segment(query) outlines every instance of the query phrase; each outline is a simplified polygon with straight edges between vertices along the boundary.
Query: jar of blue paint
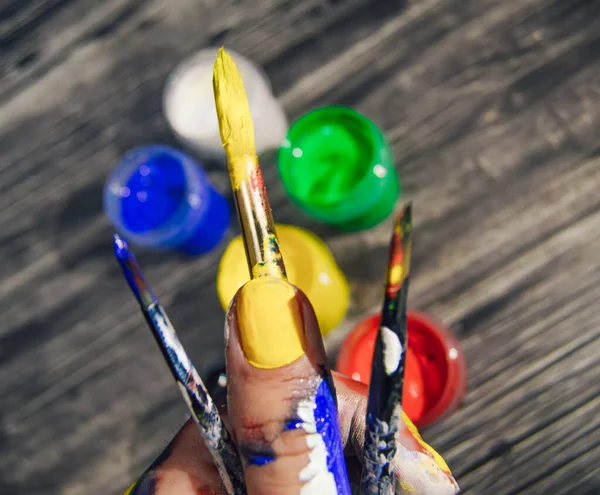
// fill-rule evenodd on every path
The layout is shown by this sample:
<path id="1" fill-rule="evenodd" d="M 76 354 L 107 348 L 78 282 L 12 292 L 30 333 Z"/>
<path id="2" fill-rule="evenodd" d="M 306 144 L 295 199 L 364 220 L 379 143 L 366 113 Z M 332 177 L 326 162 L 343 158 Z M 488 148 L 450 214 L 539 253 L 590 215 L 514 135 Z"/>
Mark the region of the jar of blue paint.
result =
<path id="1" fill-rule="evenodd" d="M 145 247 L 159 249 L 175 249 L 190 255 L 204 254 L 216 247 L 223 238 L 230 222 L 230 208 L 226 199 L 209 181 L 203 168 L 185 153 L 166 146 L 154 145 L 135 148 L 128 152 L 123 159 L 115 168 L 106 182 L 104 193 L 104 208 L 111 222 L 120 234 L 134 244 Z"/>

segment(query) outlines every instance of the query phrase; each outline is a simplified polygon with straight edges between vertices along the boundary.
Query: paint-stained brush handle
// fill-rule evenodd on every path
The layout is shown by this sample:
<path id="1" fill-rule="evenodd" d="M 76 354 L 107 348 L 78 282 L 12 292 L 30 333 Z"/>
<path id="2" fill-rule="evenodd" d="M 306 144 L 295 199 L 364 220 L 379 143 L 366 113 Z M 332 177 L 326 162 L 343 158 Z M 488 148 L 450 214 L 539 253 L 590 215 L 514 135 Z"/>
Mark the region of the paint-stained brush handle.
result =
<path id="1" fill-rule="evenodd" d="M 236 448 L 220 417 L 216 406 L 212 400 L 203 382 L 178 338 L 174 328 L 165 312 L 147 284 L 134 256 L 130 251 L 126 242 L 115 234 L 114 241 L 115 255 L 133 293 L 140 305 L 142 312 L 185 401 L 199 429 L 205 444 L 212 456 L 228 495 L 246 495 L 246 489 L 244 484 L 242 468 Z"/>
<path id="2" fill-rule="evenodd" d="M 361 494 L 367 495 L 394 494 L 394 485 L 393 460 L 397 450 L 397 434 L 403 425 L 402 412 L 402 401 L 407 335 L 407 299 L 410 268 L 412 222 L 411 215 L 411 205 L 409 204 L 396 216 L 390 247 L 382 314 L 374 351 L 367 409 L 363 469 L 361 481 Z"/>

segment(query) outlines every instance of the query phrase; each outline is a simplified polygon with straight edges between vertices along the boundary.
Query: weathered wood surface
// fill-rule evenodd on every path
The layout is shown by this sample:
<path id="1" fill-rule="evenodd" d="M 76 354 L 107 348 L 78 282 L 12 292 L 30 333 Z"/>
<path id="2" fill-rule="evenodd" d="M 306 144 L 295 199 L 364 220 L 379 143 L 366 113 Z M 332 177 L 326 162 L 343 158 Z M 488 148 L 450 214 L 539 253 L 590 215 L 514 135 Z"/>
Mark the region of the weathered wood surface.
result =
<path id="1" fill-rule="evenodd" d="M 406 198 L 414 201 L 416 227 L 411 306 L 428 311 L 458 331 L 470 364 L 470 389 L 463 410 L 424 434 L 444 453 L 466 493 L 600 493 L 600 485 L 600 107 L 600 2 L 581 0 L 410 0 L 244 0 L 1 0 L 0 5 L 0 309 L 0 495 L 118 493 L 155 457 L 181 423 L 185 410 L 112 258 L 110 228 L 101 210 L 102 181 L 125 149 L 152 141 L 175 144 L 160 113 L 160 95 L 166 76 L 179 59 L 206 45 L 223 43 L 263 64 L 292 119 L 313 106 L 331 103 L 352 105 L 381 124 L 393 144 Z M 143 252 L 140 259 L 201 371 L 208 371 L 222 359 L 222 313 L 213 283 L 221 250 L 210 257 L 192 260 Z M 271 167 L 265 172 L 277 220 L 313 227 L 327 240 L 352 282 L 354 303 L 348 321 L 329 343 L 332 349 L 356 317 L 378 307 L 389 224 L 361 235 L 342 235 L 306 220 L 286 199 Z M 211 177 L 226 190 L 227 178 L 216 168 Z"/>

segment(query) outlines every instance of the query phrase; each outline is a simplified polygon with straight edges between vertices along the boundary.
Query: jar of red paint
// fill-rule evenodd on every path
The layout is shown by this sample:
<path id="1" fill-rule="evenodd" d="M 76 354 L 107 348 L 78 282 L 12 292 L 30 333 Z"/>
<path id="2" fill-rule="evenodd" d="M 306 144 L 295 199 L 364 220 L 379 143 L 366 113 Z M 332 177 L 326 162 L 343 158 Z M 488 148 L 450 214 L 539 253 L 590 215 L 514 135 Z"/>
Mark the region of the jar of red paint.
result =
<path id="1" fill-rule="evenodd" d="M 410 419 L 419 427 L 424 427 L 455 411 L 460 405 L 466 392 L 467 382 L 467 368 L 464 353 L 456 336 L 448 329 L 421 312 L 410 310 L 407 314 L 408 341 L 405 365 L 405 380 L 403 394 L 403 407 Z M 352 330 L 341 347 L 337 362 L 337 370 L 358 381 L 368 384 L 370 380 L 372 360 L 379 323 L 381 315 L 375 315 L 365 319 Z"/>

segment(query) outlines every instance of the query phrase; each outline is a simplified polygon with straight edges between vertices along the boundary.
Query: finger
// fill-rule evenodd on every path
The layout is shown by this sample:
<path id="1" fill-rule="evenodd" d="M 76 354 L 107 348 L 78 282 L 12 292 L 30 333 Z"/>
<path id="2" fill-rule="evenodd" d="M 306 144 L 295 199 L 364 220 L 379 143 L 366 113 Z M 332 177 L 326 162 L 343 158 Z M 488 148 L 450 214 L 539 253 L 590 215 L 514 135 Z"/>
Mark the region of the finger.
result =
<path id="1" fill-rule="evenodd" d="M 308 495 L 313 493 L 323 495 L 347 493 L 347 480 L 338 423 L 333 382 L 326 363 L 326 356 L 315 315 L 309 302 L 299 290 L 284 280 L 265 276 L 250 281 L 240 289 L 232 302 L 226 318 L 226 352 L 228 387 L 228 408 L 234 437 L 242 458 L 249 495 Z"/>
<path id="2" fill-rule="evenodd" d="M 403 411 L 402 415 L 404 426 L 398 433 L 398 448 L 392 462 L 394 467 L 397 494 L 426 495 L 453 495 L 459 492 L 459 488 L 448 466 L 442 457 L 429 445 L 421 437 L 416 427 Z M 340 407 L 340 422 L 343 439 L 347 456 L 356 455 L 362 463 L 366 423 L 365 422 L 369 388 L 365 385 L 335 372 L 334 376 Z"/>
<path id="3" fill-rule="evenodd" d="M 191 419 L 184 426 L 165 450 L 145 473 L 124 495 L 220 495 L 224 493 L 217 472 L 212 465 L 212 458 L 207 451 L 198 429 Z M 414 433 L 412 423 L 405 417 L 406 426 L 401 432 L 403 447 L 414 449 L 413 457 L 429 458 L 417 465 L 416 470 L 414 461 L 406 465 L 401 462 L 402 456 L 397 456 L 394 462 L 396 475 L 401 486 L 406 486 L 397 493 L 409 493 L 413 495 L 425 495 L 431 493 L 453 494 L 458 491 L 458 487 L 446 465 L 434 450 L 421 440 L 420 436 Z M 359 481 L 364 441 L 365 415 L 368 393 L 368 386 L 333 371 L 333 376 L 337 392 L 341 433 L 346 455 L 346 461 L 351 479 Z M 223 420 L 228 424 L 228 417 L 225 410 L 220 407 L 223 412 Z M 431 467 L 431 461 L 437 461 L 436 465 Z"/>
<path id="4" fill-rule="evenodd" d="M 212 457 L 207 450 L 196 424 L 190 418 L 163 452 L 146 471 L 142 477 L 137 480 L 123 495 L 225 495 L 218 472 L 213 463 Z"/>

